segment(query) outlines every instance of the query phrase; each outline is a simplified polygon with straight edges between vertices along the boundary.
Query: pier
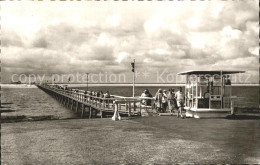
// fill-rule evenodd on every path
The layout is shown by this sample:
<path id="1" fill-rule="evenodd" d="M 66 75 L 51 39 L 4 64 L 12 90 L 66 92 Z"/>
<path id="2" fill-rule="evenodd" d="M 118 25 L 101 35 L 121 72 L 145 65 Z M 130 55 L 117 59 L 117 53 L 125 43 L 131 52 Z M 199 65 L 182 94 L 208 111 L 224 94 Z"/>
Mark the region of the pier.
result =
<path id="1" fill-rule="evenodd" d="M 45 84 L 40 84 L 42 85 L 37 85 L 40 89 L 52 96 L 61 103 L 68 108 L 69 108 L 79 114 L 80 114 L 81 118 L 95 118 L 100 117 L 100 118 L 113 116 L 113 120 L 121 119 L 121 116 L 138 116 L 147 115 L 154 110 L 154 106 L 146 106 L 141 104 L 141 100 L 146 100 L 148 99 L 154 101 L 154 98 L 140 97 L 125 97 L 121 96 L 113 95 L 109 98 L 104 98 L 90 95 L 89 92 L 91 91 L 87 91 L 75 89 L 67 89 L 61 86 L 57 85 Z"/>
<path id="2" fill-rule="evenodd" d="M 126 117 L 137 116 L 151 116 L 156 114 L 160 116 L 176 116 L 178 112 L 168 113 L 159 113 L 153 105 L 155 105 L 155 98 L 151 97 L 127 97 L 115 95 L 110 95 L 111 97 L 107 98 L 94 96 L 90 94 L 90 91 L 68 88 L 59 85 L 51 84 L 42 84 L 37 86 L 38 88 L 44 91 L 53 97 L 65 106 L 81 116 L 81 118 L 103 118 L 112 117 L 113 120 L 120 120 L 122 116 Z M 203 109 L 202 111 L 196 111 L 196 115 L 200 113 L 201 117 L 191 116 L 185 109 L 184 112 L 186 117 L 205 118 L 219 118 L 226 117 L 230 115 L 248 115 L 247 111 L 248 112 L 252 111 L 257 108 L 254 107 L 252 102 L 243 101 L 243 97 L 230 96 L 230 108 L 224 112 L 222 109 L 211 109 L 207 110 Z M 149 106 L 142 104 L 142 100 L 151 100 L 151 106 Z M 251 115 L 251 113 L 248 114 Z"/>

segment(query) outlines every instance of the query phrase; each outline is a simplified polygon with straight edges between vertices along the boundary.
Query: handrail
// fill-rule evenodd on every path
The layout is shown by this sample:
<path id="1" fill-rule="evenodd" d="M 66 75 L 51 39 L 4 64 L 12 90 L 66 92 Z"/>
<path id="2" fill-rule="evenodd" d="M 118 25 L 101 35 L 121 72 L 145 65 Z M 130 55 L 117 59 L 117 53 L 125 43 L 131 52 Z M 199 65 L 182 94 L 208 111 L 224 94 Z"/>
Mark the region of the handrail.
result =
<path id="1" fill-rule="evenodd" d="M 74 100 L 79 101 L 93 107 L 93 108 L 97 108 L 100 110 L 111 111 L 111 110 L 115 112 L 115 111 L 127 113 L 130 115 L 132 114 L 131 110 L 133 110 L 133 113 L 138 113 L 137 109 L 138 107 L 140 111 L 139 112 L 141 116 L 142 109 L 146 110 L 149 108 L 153 108 L 152 106 L 148 106 L 142 103 L 143 100 L 148 100 L 155 101 L 155 97 L 127 97 L 115 95 L 109 95 L 112 97 L 108 98 L 101 97 L 90 95 L 90 91 L 86 91 L 77 89 L 73 89 L 64 87 L 58 85 L 54 85 L 42 84 L 44 85 L 40 85 L 49 90 L 54 91 L 71 99 L 76 99 Z"/>
<path id="2" fill-rule="evenodd" d="M 64 87 L 56 85 L 52 85 L 51 87 L 52 89 L 55 86 L 61 87 L 57 90 L 64 91 L 66 92 L 64 93 L 75 94 L 81 95 L 89 97 L 96 99 L 105 100 L 119 100 L 132 101 L 149 100 L 155 100 L 155 98 L 153 97 L 128 97 L 116 95 L 110 95 L 113 97 L 109 98 L 99 97 L 88 94 L 85 94 L 85 92 L 89 92 L 91 91 L 87 91 L 75 89 L 66 90 L 62 89 L 60 89 Z M 54 88 L 54 89 L 58 89 L 56 88 Z"/>

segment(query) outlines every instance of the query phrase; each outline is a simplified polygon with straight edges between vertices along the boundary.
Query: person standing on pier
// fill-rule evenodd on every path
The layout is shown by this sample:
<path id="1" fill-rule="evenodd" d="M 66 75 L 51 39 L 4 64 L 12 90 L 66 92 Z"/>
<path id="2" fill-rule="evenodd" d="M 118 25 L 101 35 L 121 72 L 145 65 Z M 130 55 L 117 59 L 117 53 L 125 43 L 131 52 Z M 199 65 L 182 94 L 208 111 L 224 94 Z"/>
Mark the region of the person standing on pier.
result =
<path id="1" fill-rule="evenodd" d="M 152 95 L 148 89 L 146 89 L 146 97 L 152 97 Z M 147 106 L 151 106 L 152 102 L 151 98 L 150 100 L 149 98 L 147 101 L 146 99 L 146 104 Z"/>
<path id="2" fill-rule="evenodd" d="M 162 110 L 162 98 L 163 94 L 162 93 L 162 89 L 160 88 L 159 87 L 158 91 L 155 96 L 156 103 L 155 104 L 157 112 L 159 112 L 159 114 Z"/>
<path id="3" fill-rule="evenodd" d="M 168 99 L 168 105 L 170 113 L 173 113 L 175 106 L 175 100 L 176 102 L 175 97 L 174 89 L 170 88 L 169 91 L 167 99 Z"/>
<path id="4" fill-rule="evenodd" d="M 104 98 L 110 98 L 110 94 L 108 90 L 104 95 Z M 106 103 L 109 104 L 109 100 L 106 100 Z"/>
<path id="5" fill-rule="evenodd" d="M 97 91 L 96 93 L 96 97 L 100 97 L 100 91 Z"/>
<path id="6" fill-rule="evenodd" d="M 178 118 L 180 114 L 181 118 L 184 118 L 182 114 L 182 112 L 184 105 L 184 95 L 182 91 L 182 89 L 180 86 L 178 93 L 177 91 L 175 95 L 176 99 L 178 108 L 177 116 Z"/>
<path id="7" fill-rule="evenodd" d="M 88 100 L 87 99 L 88 90 L 87 92 L 85 89 L 84 94 L 84 101 Z"/>
<path id="8" fill-rule="evenodd" d="M 145 105 L 146 107 L 146 102 L 148 102 L 144 99 L 141 101 L 142 105 Z M 141 95 L 141 97 L 146 97 L 146 89 Z"/>
<path id="9" fill-rule="evenodd" d="M 110 94 L 108 90 L 104 95 L 105 98 L 110 98 Z"/>
<path id="10" fill-rule="evenodd" d="M 99 93 L 99 97 L 102 98 L 104 98 L 103 91 L 100 91 Z M 102 103 L 103 100 L 101 98 L 100 102 Z"/>
<path id="11" fill-rule="evenodd" d="M 89 97 L 90 95 L 90 100 L 92 100 L 92 96 L 93 92 L 91 91 L 90 90 Z"/>
<path id="12" fill-rule="evenodd" d="M 167 104 L 168 104 L 167 101 L 167 93 L 166 92 L 168 91 L 164 90 L 162 94 L 162 112 L 165 113 L 166 112 Z"/>
<path id="13" fill-rule="evenodd" d="M 152 95 L 147 88 L 145 91 L 144 89 L 144 91 L 141 95 L 141 97 L 152 97 Z M 144 99 L 143 101 L 142 99 L 142 104 L 146 106 L 151 106 L 151 99 Z"/>

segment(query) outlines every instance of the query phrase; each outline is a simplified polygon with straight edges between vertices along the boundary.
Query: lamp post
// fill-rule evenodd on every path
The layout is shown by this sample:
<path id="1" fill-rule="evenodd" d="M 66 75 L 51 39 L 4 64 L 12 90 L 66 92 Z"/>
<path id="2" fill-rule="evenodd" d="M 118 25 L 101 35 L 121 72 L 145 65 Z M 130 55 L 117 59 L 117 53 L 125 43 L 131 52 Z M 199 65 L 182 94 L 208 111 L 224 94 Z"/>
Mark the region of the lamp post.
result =
<path id="1" fill-rule="evenodd" d="M 135 58 L 131 64 L 132 66 L 133 78 L 133 97 L 135 97 Z"/>
<path id="2" fill-rule="evenodd" d="M 88 77 L 89 73 L 85 73 L 87 74 L 87 92 L 88 90 Z"/>

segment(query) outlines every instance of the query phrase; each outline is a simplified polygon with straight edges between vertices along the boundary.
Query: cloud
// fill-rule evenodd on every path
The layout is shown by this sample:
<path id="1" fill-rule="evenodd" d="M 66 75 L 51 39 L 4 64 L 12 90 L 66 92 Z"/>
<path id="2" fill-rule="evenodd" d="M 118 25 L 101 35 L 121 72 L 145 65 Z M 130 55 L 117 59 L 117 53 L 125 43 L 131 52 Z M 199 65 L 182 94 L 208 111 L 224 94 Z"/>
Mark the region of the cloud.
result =
<path id="1" fill-rule="evenodd" d="M 2 32 L 1 43 L 3 47 L 16 46 L 22 47 L 23 45 L 22 38 L 13 30 L 8 29 L 4 29 Z"/>
<path id="2" fill-rule="evenodd" d="M 48 44 L 46 40 L 44 38 L 40 38 L 34 41 L 32 46 L 38 48 L 47 48 Z"/>
<path id="3" fill-rule="evenodd" d="M 109 25 L 113 27 L 117 27 L 120 25 L 121 17 L 119 15 L 113 14 L 115 15 L 111 15 L 107 16 L 106 21 L 106 25 Z"/>
<path id="4" fill-rule="evenodd" d="M 4 55 L 2 58 L 3 68 L 7 75 L 14 73 L 27 73 L 32 72 L 45 73 L 105 72 L 130 74 L 127 81 L 132 81 L 130 63 L 135 57 L 139 71 L 148 70 L 152 72 L 167 70 L 176 73 L 180 71 L 200 69 L 242 69 L 252 73 L 258 70 L 256 62 L 259 54 L 258 38 L 259 33 L 257 1 L 243 1 L 235 2 L 231 1 L 211 2 L 168 2 L 131 2 L 127 5 L 123 2 L 117 2 L 117 6 L 107 3 L 74 3 L 66 4 L 45 2 L 37 5 L 29 2 L 16 4 L 4 2 L 2 6 L 2 43 Z M 137 80 L 150 82 L 155 80 L 141 80 Z"/>

